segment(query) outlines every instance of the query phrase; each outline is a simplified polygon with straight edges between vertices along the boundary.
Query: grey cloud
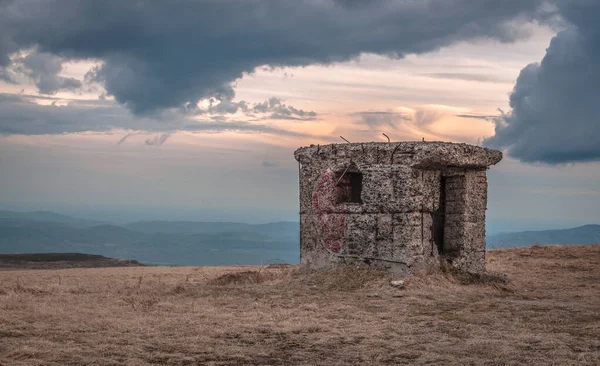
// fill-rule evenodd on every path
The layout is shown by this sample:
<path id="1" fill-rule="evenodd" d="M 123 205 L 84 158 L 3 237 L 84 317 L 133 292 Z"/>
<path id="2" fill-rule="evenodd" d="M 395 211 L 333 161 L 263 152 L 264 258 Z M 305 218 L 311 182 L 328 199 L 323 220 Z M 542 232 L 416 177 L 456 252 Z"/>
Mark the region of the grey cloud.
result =
<path id="1" fill-rule="evenodd" d="M 268 101 L 266 101 L 264 102 L 255 104 L 252 110 L 257 113 L 265 113 L 269 110 L 270 106 L 270 102 Z"/>
<path id="2" fill-rule="evenodd" d="M 184 131 L 213 132 L 224 132 L 226 131 L 244 133 L 262 133 L 292 137 L 312 137 L 327 138 L 323 136 L 319 136 L 291 131 L 262 124 L 252 123 L 241 121 L 230 121 L 226 122 L 210 122 L 192 123 L 179 129 Z"/>
<path id="3" fill-rule="evenodd" d="M 482 74 L 462 73 L 425 73 L 420 75 L 439 79 L 462 80 L 468 81 L 489 82 L 494 82 L 499 83 L 506 82 L 510 82 L 511 80 L 504 79 L 491 75 Z"/>
<path id="4" fill-rule="evenodd" d="M 149 146 L 160 146 L 164 144 L 171 135 L 170 133 L 164 133 L 162 134 L 161 134 L 145 140 L 145 144 Z"/>
<path id="5" fill-rule="evenodd" d="M 510 97 L 510 111 L 495 120 L 495 136 L 484 140 L 485 145 L 495 148 L 507 149 L 509 155 L 525 162 L 542 162 L 552 164 L 600 160 L 600 115 L 598 111 L 598 102 L 600 98 L 600 73 L 597 68 L 600 63 L 600 23 L 597 18 L 600 13 L 600 2 L 589 0 L 558 1 L 558 8 L 564 19 L 571 25 L 553 38 L 541 63 L 530 64 L 522 70 Z"/>
<path id="6" fill-rule="evenodd" d="M 430 125 L 442 117 L 444 113 L 438 110 L 425 108 L 420 108 L 415 111 L 414 116 L 414 121 L 417 126 L 425 127 Z"/>
<path id="7" fill-rule="evenodd" d="M 24 97 L 19 95 L 14 94 L 0 93 L 0 103 L 18 103 L 24 101 Z"/>
<path id="8" fill-rule="evenodd" d="M 260 123 L 201 120 L 186 117 L 177 111 L 167 110 L 153 118 L 134 115 L 124 107 L 112 101 L 92 100 L 81 101 L 75 100 L 64 106 L 50 105 L 40 105 L 32 101 L 34 97 L 30 97 L 11 94 L 0 94 L 0 134 L 9 135 L 13 134 L 30 135 L 56 134 L 86 132 L 101 132 L 106 133 L 114 129 L 162 133 L 171 133 L 181 130 L 196 132 L 214 132 L 235 131 L 249 133 L 264 133 L 283 136 L 292 136 L 309 137 L 314 135 L 298 133 Z M 130 137 L 138 133 L 132 132 L 122 138 L 117 144 L 122 144 Z M 156 145 L 154 139 L 150 139 L 150 144 Z"/>
<path id="9" fill-rule="evenodd" d="M 301 117 L 297 117 L 288 113 L 273 113 L 267 117 L 263 118 L 265 119 L 276 120 L 283 120 L 302 121 L 313 120 L 316 118 L 313 116 Z"/>
<path id="10" fill-rule="evenodd" d="M 351 113 L 350 115 L 356 117 L 362 122 L 373 128 L 377 127 L 386 126 L 396 128 L 403 122 L 410 122 L 418 127 L 425 128 L 436 121 L 444 115 L 444 113 L 435 109 L 422 107 L 416 109 L 413 115 L 407 115 L 399 112 L 387 111 L 367 111 Z"/>
<path id="11" fill-rule="evenodd" d="M 368 115 L 383 116 L 396 115 L 399 113 L 387 111 L 363 111 L 359 112 L 355 112 L 350 115 L 361 116 L 370 116 Z"/>
<path id="12" fill-rule="evenodd" d="M 365 52 L 400 57 L 406 54 L 427 52 L 461 41 L 478 38 L 492 38 L 506 43 L 525 36 L 523 25 L 539 15 L 540 0 L 447 0 L 413 1 L 380 0 L 369 2 L 350 0 L 276 0 L 216 0 L 167 2 L 146 0 L 134 1 L 111 0 L 101 1 L 69 0 L 40 1 L 28 0 L 7 0 L 0 3 L 0 68 L 11 64 L 10 55 L 20 50 L 35 48 L 41 52 L 54 55 L 67 60 L 98 59 L 103 63 L 89 73 L 88 80 L 102 83 L 108 94 L 137 114 L 148 114 L 209 98 L 233 100 L 232 82 L 260 66 L 278 67 L 287 66 L 293 67 L 347 61 Z M 59 87 L 75 86 L 72 80 L 43 85 L 43 90 L 51 91 Z M 287 115 L 277 112 L 276 116 Z"/>
<path id="13" fill-rule="evenodd" d="M 262 103 L 255 104 L 252 109 L 254 113 L 272 113 L 266 118 L 271 119 L 305 120 L 311 120 L 316 119 L 317 113 L 313 111 L 305 111 L 294 107 L 290 105 L 283 104 L 281 99 L 273 97 Z"/>
<path id="14" fill-rule="evenodd" d="M 123 144 L 126 140 L 135 135 L 137 134 L 135 133 L 128 133 L 120 139 L 117 143 L 117 145 L 119 145 Z"/>
<path id="15" fill-rule="evenodd" d="M 390 132 L 393 132 L 396 136 L 400 135 L 406 137 L 414 138 L 419 132 L 429 138 L 446 139 L 450 136 L 445 136 L 431 128 L 433 124 L 447 116 L 452 115 L 449 110 L 441 109 L 426 105 L 415 108 L 411 113 L 404 113 L 393 111 L 367 111 L 351 113 L 350 116 L 356 118 L 359 122 L 367 125 L 371 129 L 378 129 L 383 132 L 382 128 L 387 127 L 391 128 Z M 485 116 L 471 115 L 459 115 L 459 117 L 470 118 L 482 118 Z"/>
<path id="16" fill-rule="evenodd" d="M 274 97 L 262 102 L 251 105 L 245 101 L 234 102 L 229 99 L 224 99 L 218 102 L 212 98 L 209 101 L 209 106 L 205 108 L 186 108 L 189 113 L 202 115 L 207 114 L 214 115 L 210 117 L 215 120 L 223 120 L 223 115 L 230 114 L 234 114 L 240 111 L 248 115 L 253 115 L 251 113 L 270 114 L 260 119 L 275 119 L 298 120 L 313 120 L 317 117 L 317 113 L 313 111 L 305 111 L 283 103 L 281 99 Z"/>
<path id="17" fill-rule="evenodd" d="M 229 99 L 224 99 L 215 104 L 216 100 L 211 97 L 209 107 L 203 109 L 199 108 L 195 109 L 195 112 L 199 114 L 214 114 L 219 115 L 230 114 L 234 114 L 238 112 L 238 110 L 244 112 L 248 112 L 248 105 L 246 101 L 234 102 Z"/>
<path id="18" fill-rule="evenodd" d="M 62 71 L 63 58 L 47 53 L 41 53 L 33 52 L 24 57 L 17 59 L 15 69 L 22 71 L 26 75 L 30 77 L 35 83 L 40 93 L 47 94 L 54 94 L 61 90 L 75 90 L 82 86 L 82 82 L 74 78 L 65 77 L 57 75 Z"/>
<path id="19" fill-rule="evenodd" d="M 228 119 L 228 118 L 222 115 L 217 115 L 213 116 L 210 116 L 210 119 L 214 121 L 227 121 Z"/>
<path id="20" fill-rule="evenodd" d="M 4 67 L 0 66 L 0 81 L 11 84 L 15 84 L 14 75 L 11 71 Z"/>
<path id="21" fill-rule="evenodd" d="M 351 116 L 356 117 L 363 123 L 367 125 L 372 128 L 378 128 L 384 126 L 395 128 L 404 121 L 412 121 L 411 117 L 402 114 L 397 112 L 383 111 L 364 111 L 362 112 L 355 112 L 350 114 Z"/>
<path id="22" fill-rule="evenodd" d="M 54 104 L 48 105 L 40 105 L 32 101 L 29 97 L 6 94 L 0 95 L 0 134 L 21 134 L 30 135 L 71 133 L 91 131 L 104 132 L 117 128 L 150 131 L 167 131 L 176 129 L 186 124 L 186 120 L 176 114 L 164 112 L 164 121 L 151 118 L 134 116 L 126 109 L 119 105 L 109 101 L 70 101 L 68 105 L 58 106 Z"/>
<path id="23" fill-rule="evenodd" d="M 480 119 L 488 121 L 493 121 L 502 116 L 493 116 L 483 115 L 463 114 L 459 114 L 454 116 L 468 119 Z"/>

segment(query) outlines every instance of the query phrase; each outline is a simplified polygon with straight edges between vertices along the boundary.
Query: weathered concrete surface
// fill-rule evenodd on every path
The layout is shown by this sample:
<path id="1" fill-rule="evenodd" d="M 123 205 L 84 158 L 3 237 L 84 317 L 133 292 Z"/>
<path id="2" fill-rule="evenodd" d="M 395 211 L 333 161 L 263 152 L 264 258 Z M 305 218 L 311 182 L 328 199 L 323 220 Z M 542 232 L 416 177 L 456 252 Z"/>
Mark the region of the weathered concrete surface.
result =
<path id="1" fill-rule="evenodd" d="M 294 154 L 300 166 L 301 264 L 311 268 L 323 268 L 342 263 L 365 263 L 401 273 L 411 273 L 430 266 L 438 265 L 440 254 L 458 268 L 473 272 L 485 272 L 485 213 L 487 201 L 486 168 L 502 160 L 502 152 L 470 145 L 440 142 L 373 143 L 334 144 L 299 148 Z"/>

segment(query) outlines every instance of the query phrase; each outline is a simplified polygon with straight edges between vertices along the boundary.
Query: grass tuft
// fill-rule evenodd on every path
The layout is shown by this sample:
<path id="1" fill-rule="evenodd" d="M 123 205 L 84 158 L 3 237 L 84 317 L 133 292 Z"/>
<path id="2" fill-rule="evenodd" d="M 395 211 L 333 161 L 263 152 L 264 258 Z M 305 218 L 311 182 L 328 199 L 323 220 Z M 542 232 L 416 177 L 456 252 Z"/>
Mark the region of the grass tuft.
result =
<path id="1" fill-rule="evenodd" d="M 248 270 L 250 271 L 235 272 L 227 273 L 219 276 L 209 281 L 209 284 L 214 285 L 222 286 L 235 285 L 247 285 L 258 284 L 273 280 L 276 278 L 275 274 L 269 271 L 265 270 Z"/>
<path id="2" fill-rule="evenodd" d="M 381 270 L 373 268 L 352 266 L 343 266 L 335 267 L 325 270 L 303 271 L 299 271 L 295 279 L 314 288 L 330 291 L 352 291 L 360 289 L 368 284 L 388 276 L 388 274 Z"/>

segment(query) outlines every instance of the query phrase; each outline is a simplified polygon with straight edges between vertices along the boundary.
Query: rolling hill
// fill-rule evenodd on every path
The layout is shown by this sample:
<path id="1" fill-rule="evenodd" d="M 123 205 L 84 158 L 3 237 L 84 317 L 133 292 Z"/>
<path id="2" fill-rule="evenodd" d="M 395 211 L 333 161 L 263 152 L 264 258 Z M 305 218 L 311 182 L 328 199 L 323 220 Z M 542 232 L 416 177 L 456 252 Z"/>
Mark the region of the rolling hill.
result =
<path id="1" fill-rule="evenodd" d="M 67 216 L 48 211 L 23 212 L 19 212 L 4 210 L 0 210 L 0 219 L 5 219 L 22 220 L 44 222 L 48 222 L 67 225 L 75 227 L 89 227 L 104 224 L 104 222 L 89 220 Z"/>
<path id="2" fill-rule="evenodd" d="M 94 222 L 51 213 L 13 213 L 4 210 L 0 218 L 0 253 L 10 254 L 25 253 L 50 253 L 73 252 L 96 254 L 118 258 L 131 258 L 147 264 L 186 265 L 216 265 L 263 264 L 272 261 L 278 262 L 297 263 L 299 259 L 299 222 L 282 222 L 257 225 L 221 222 L 179 222 L 159 221 L 137 222 L 121 226 L 102 223 L 94 225 Z"/>
<path id="3" fill-rule="evenodd" d="M 504 248 L 522 246 L 529 246 L 535 244 L 545 245 L 550 244 L 575 245 L 584 245 L 600 243 L 600 225 L 585 225 L 579 227 L 567 229 L 555 230 L 533 231 L 527 231 L 511 233 L 507 233 L 492 235 L 487 238 L 487 244 L 488 248 Z"/>

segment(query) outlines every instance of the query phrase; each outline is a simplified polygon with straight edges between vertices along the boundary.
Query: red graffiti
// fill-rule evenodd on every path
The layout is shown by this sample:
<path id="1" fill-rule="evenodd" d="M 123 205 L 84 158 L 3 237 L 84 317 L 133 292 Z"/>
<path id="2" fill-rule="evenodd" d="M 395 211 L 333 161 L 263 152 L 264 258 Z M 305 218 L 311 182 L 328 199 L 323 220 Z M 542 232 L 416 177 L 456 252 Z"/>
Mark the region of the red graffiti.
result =
<path id="1" fill-rule="evenodd" d="M 332 214 L 333 207 L 338 206 L 338 199 L 342 193 L 343 186 L 336 185 L 338 178 L 334 172 L 326 172 L 319 180 L 313 194 L 313 209 L 317 216 L 319 231 L 323 239 L 326 249 L 334 253 L 340 253 L 345 245 L 346 219 L 345 215 L 341 214 Z"/>

